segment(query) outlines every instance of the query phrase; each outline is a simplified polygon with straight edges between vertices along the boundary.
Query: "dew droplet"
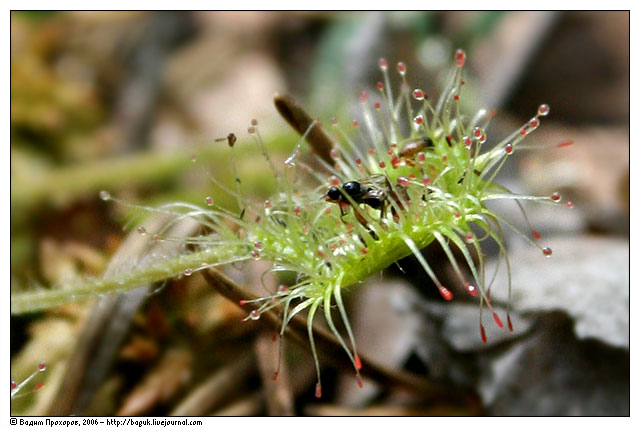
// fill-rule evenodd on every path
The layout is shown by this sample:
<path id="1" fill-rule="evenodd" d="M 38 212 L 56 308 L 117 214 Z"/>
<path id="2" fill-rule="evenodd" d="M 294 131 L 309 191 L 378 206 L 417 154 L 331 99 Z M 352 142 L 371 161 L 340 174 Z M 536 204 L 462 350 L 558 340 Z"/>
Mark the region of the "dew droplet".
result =
<path id="1" fill-rule="evenodd" d="M 415 89 L 413 92 L 413 96 L 416 100 L 420 101 L 424 100 L 425 96 L 423 91 L 420 89 Z"/>
<path id="2" fill-rule="evenodd" d="M 380 102 L 376 102 L 374 103 L 374 107 L 376 110 L 380 110 L 381 106 Z"/>
<path id="3" fill-rule="evenodd" d="M 406 72 L 406 66 L 403 62 L 399 62 L 397 65 L 397 70 L 400 75 L 404 75 Z"/>
<path id="4" fill-rule="evenodd" d="M 187 276 L 191 276 L 192 272 L 193 272 L 191 268 L 186 268 L 184 271 L 184 275 Z"/>
<path id="5" fill-rule="evenodd" d="M 538 115 L 541 116 L 546 116 L 549 114 L 550 110 L 550 109 L 549 105 L 545 104 L 543 104 L 538 107 Z"/>
<path id="6" fill-rule="evenodd" d="M 421 153 L 418 154 L 418 162 L 420 163 L 424 163 L 424 162 L 426 158 L 425 154 L 421 152 Z"/>
<path id="7" fill-rule="evenodd" d="M 45 362 L 40 362 L 38 366 L 38 368 L 40 372 L 44 372 L 46 369 L 47 368 Z"/>
<path id="8" fill-rule="evenodd" d="M 190 160 L 194 163 L 196 162 L 197 158 L 196 154 L 194 153 L 190 153 L 189 156 Z"/>
<path id="9" fill-rule="evenodd" d="M 109 201 L 111 198 L 111 197 L 110 193 L 105 190 L 103 190 L 99 192 L 99 196 L 101 200 L 105 201 Z"/>
<path id="10" fill-rule="evenodd" d="M 252 310 L 249 315 L 250 319 L 252 320 L 256 320 L 260 319 L 260 312 L 259 314 L 258 310 Z"/>
<path id="11" fill-rule="evenodd" d="M 377 89 L 381 92 L 384 90 L 384 85 L 383 83 L 379 81 L 376 85 Z"/>
<path id="12" fill-rule="evenodd" d="M 17 383 L 15 381 L 11 381 L 11 390 L 15 389 L 17 387 Z"/>
<path id="13" fill-rule="evenodd" d="M 251 125 L 254 126 L 254 127 L 258 125 L 258 123 L 257 119 L 253 118 L 251 121 Z"/>
<path id="14" fill-rule="evenodd" d="M 542 249 L 543 254 L 547 257 L 550 257 L 552 254 L 552 249 L 548 247 L 546 247 Z"/>
<path id="15" fill-rule="evenodd" d="M 539 126 L 540 122 L 537 118 L 533 117 L 529 122 L 529 127 L 533 130 L 537 128 Z"/>
<path id="16" fill-rule="evenodd" d="M 467 243 L 472 243 L 474 240 L 474 234 L 472 233 L 467 233 L 465 236 Z"/>
<path id="17" fill-rule="evenodd" d="M 387 69 L 388 65 L 387 60 L 384 58 L 380 58 L 378 62 L 378 64 L 381 70 L 385 71 Z"/>
<path id="18" fill-rule="evenodd" d="M 557 192 L 555 192 L 551 195 L 551 199 L 556 202 L 559 202 L 561 199 L 561 195 Z"/>
<path id="19" fill-rule="evenodd" d="M 141 226 L 137 227 L 137 232 L 142 235 L 145 235 L 146 234 L 146 230 L 144 226 Z"/>
<path id="20" fill-rule="evenodd" d="M 260 258 L 260 254 L 259 252 L 254 250 L 255 251 L 251 251 L 251 256 L 256 260 L 258 260 Z"/>
<path id="21" fill-rule="evenodd" d="M 270 209 L 272 206 L 270 201 L 268 200 L 267 200 L 263 203 L 265 204 L 265 208 Z"/>
<path id="22" fill-rule="evenodd" d="M 574 207 L 574 203 L 572 201 L 568 201 L 567 200 L 566 205 L 568 208 L 572 208 Z"/>
<path id="23" fill-rule="evenodd" d="M 250 134 L 254 134 L 256 130 L 255 127 L 251 126 L 249 127 L 248 128 L 248 133 Z"/>
<path id="24" fill-rule="evenodd" d="M 339 157 L 339 153 L 337 149 L 333 148 L 330 151 L 330 156 L 335 159 L 337 159 Z"/>
<path id="25" fill-rule="evenodd" d="M 385 162 L 384 161 L 380 161 L 379 163 L 379 167 L 381 168 L 385 168 L 386 166 Z"/>
<path id="26" fill-rule="evenodd" d="M 467 291 L 470 295 L 475 297 L 478 293 L 476 286 L 470 283 L 467 283 L 466 286 Z"/>
<path id="27" fill-rule="evenodd" d="M 368 95 L 366 91 L 362 91 L 360 98 L 361 105 L 362 104 L 366 104 L 368 99 Z"/>
<path id="28" fill-rule="evenodd" d="M 355 128 L 358 128 L 359 126 L 359 121 L 357 120 L 353 120 L 352 123 Z"/>
<path id="29" fill-rule="evenodd" d="M 257 241 L 254 243 L 254 247 L 258 250 L 261 250 L 263 246 L 262 242 L 261 241 Z"/>
<path id="30" fill-rule="evenodd" d="M 513 146 L 511 144 L 507 144 L 505 148 L 505 151 L 507 155 L 511 155 L 513 152 Z"/>
<path id="31" fill-rule="evenodd" d="M 278 293 L 285 293 L 287 290 L 288 289 L 286 285 L 282 284 L 278 286 Z"/>
<path id="32" fill-rule="evenodd" d="M 213 204 L 213 198 L 211 196 L 207 196 L 205 199 L 205 204 L 208 206 L 212 206 Z"/>
<path id="33" fill-rule="evenodd" d="M 418 115 L 413 119 L 416 124 L 420 125 L 422 124 L 424 120 L 422 115 Z"/>

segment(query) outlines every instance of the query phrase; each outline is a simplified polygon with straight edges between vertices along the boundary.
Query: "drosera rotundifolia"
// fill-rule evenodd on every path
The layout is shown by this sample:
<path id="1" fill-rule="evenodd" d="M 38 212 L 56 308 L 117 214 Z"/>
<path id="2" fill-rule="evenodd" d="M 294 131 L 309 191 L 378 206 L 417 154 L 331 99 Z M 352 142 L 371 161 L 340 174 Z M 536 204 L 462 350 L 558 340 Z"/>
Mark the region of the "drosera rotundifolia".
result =
<path id="1" fill-rule="evenodd" d="M 361 282 L 409 255 L 414 255 L 445 301 L 450 301 L 455 293 L 443 285 L 421 250 L 434 242 L 442 248 L 462 288 L 479 301 L 479 335 L 487 342 L 482 312 L 488 310 L 498 327 L 514 328 L 507 303 L 506 323 L 494 309 L 488 293 L 494 278 L 486 281 L 485 258 L 480 242 L 493 239 L 510 277 L 510 267 L 503 239 L 503 225 L 511 228 L 539 250 L 542 256 L 551 256 L 552 250 L 537 243 L 541 236 L 531 228 L 526 234 L 486 206 L 486 201 L 504 199 L 515 201 L 524 214 L 520 200 L 559 204 L 561 195 L 534 196 L 515 194 L 493 181 L 503 166 L 516 150 L 528 148 L 520 144 L 550 112 L 549 105 L 540 105 L 532 119 L 486 150 L 487 128 L 496 112 L 484 109 L 470 116 L 461 112 L 459 99 L 463 95 L 466 54 L 460 49 L 454 55 L 454 69 L 440 96 L 432 103 L 426 91 L 408 86 L 406 64 L 398 63 L 395 68 L 401 80 L 400 91 L 395 95 L 390 82 L 391 67 L 384 58 L 377 63 L 383 75 L 373 94 L 361 93 L 362 117 L 345 125 L 334 117 L 326 128 L 311 117 L 289 97 L 276 95 L 276 108 L 301 136 L 300 141 L 283 163 L 275 162 L 264 145 L 257 120 L 253 119 L 246 133 L 260 148 L 277 190 L 269 199 L 257 201 L 249 196 L 233 159 L 234 185 L 230 188 L 208 175 L 218 191 L 227 193 L 237 202 L 234 210 L 216 204 L 216 194 L 203 195 L 201 205 L 176 202 L 157 207 L 136 206 L 102 191 L 99 198 L 136 209 L 173 215 L 166 229 L 186 217 L 200 222 L 202 234 L 182 240 L 190 249 L 115 277 L 97 279 L 62 289 L 24 293 L 12 297 L 13 314 L 42 309 L 70 301 L 109 292 L 117 292 L 219 266 L 263 260 L 271 263 L 271 272 L 292 272 L 296 283 L 278 286 L 271 294 L 252 300 L 238 301 L 249 313 L 245 320 L 259 320 L 262 314 L 277 307 L 282 318 L 281 337 L 292 318 L 306 309 L 309 342 L 317 373 L 316 397 L 322 396 L 320 370 L 312 326 L 317 311 L 322 312 L 329 328 L 351 360 L 359 384 L 362 365 L 342 297 L 343 290 Z M 235 144 L 246 143 L 246 138 L 232 133 L 219 141 L 226 141 L 233 154 Z M 161 231 L 150 236 L 141 226 L 137 230 L 157 244 L 172 239 Z M 454 257 L 452 245 L 462 254 L 466 269 Z M 346 336 L 339 332 L 333 316 L 342 321 Z"/>

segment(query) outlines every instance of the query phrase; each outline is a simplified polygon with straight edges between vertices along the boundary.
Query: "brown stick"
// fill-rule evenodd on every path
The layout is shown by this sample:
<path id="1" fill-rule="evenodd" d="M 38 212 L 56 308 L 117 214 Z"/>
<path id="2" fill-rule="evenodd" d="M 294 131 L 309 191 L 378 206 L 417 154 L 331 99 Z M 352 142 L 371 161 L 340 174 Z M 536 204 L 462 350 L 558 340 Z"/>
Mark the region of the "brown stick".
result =
<path id="1" fill-rule="evenodd" d="M 433 383 L 411 373 L 388 369 L 377 364 L 366 357 L 360 356 L 363 365 L 361 374 L 383 385 L 399 387 L 419 394 L 425 399 L 440 399 L 444 398 L 451 402 L 452 400 L 467 404 L 477 399 L 474 393 L 468 390 L 461 390 L 450 385 Z M 335 337 L 323 328 L 314 325 L 313 330 L 317 350 L 320 357 L 324 361 L 342 369 L 352 370 L 354 366 Z M 252 310 L 250 304 L 239 305 L 241 300 L 249 301 L 258 297 L 239 286 L 222 273 L 214 269 L 201 271 L 206 281 L 225 297 L 235 303 L 244 310 L 248 312 Z M 285 336 L 309 350 L 306 320 L 294 316 L 285 330 Z M 266 312 L 261 314 L 260 320 L 275 329 L 280 330 L 282 321 L 274 312 Z"/>
<path id="2" fill-rule="evenodd" d="M 332 165 L 334 164 L 334 160 L 331 156 L 331 151 L 334 145 L 332 140 L 323 129 L 320 123 L 313 124 L 314 120 L 309 115 L 291 96 L 276 94 L 274 97 L 274 103 L 278 111 L 281 115 L 288 123 L 292 127 L 302 136 L 309 130 L 307 134 L 306 139 L 309 144 L 323 160 Z M 313 125 L 313 129 L 309 129 Z"/>

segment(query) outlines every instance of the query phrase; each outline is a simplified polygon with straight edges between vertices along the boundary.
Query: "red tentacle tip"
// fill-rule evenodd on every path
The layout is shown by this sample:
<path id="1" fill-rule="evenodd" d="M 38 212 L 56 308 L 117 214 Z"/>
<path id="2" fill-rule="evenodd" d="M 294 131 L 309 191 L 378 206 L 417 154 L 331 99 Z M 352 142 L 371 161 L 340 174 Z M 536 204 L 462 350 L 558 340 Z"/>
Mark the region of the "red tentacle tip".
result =
<path id="1" fill-rule="evenodd" d="M 536 230 L 532 229 L 531 228 L 531 232 L 534 238 L 538 240 L 541 239 L 541 236 Z"/>
<path id="2" fill-rule="evenodd" d="M 504 325 L 503 324 L 500 318 L 496 312 L 493 312 L 493 317 L 495 322 L 498 326 L 499 328 L 503 328 Z"/>
<path id="3" fill-rule="evenodd" d="M 316 385 L 315 393 L 315 397 L 317 398 L 321 398 L 322 394 L 321 384 L 318 382 Z"/>
<path id="4" fill-rule="evenodd" d="M 466 289 L 471 296 L 477 296 L 478 292 L 476 286 L 472 285 L 474 284 L 467 283 Z"/>
<path id="5" fill-rule="evenodd" d="M 361 359 L 360 359 L 358 354 L 355 354 L 354 361 L 355 367 L 358 371 L 362 369 L 362 364 Z"/>
<path id="6" fill-rule="evenodd" d="M 509 331 L 513 332 L 513 327 L 511 319 L 510 314 L 507 314 L 507 323 Z"/>
<path id="7" fill-rule="evenodd" d="M 248 302 L 244 299 L 243 299 L 239 301 L 239 305 L 243 306 Z"/>
<path id="8" fill-rule="evenodd" d="M 359 388 L 363 389 L 363 384 L 362 379 L 359 373 L 355 375 L 357 376 L 356 377 Z"/>
<path id="9" fill-rule="evenodd" d="M 480 329 L 482 342 L 486 344 L 487 343 L 487 339 L 485 329 L 483 325 L 480 325 Z"/>
<path id="10" fill-rule="evenodd" d="M 444 287 L 440 287 L 439 289 L 440 293 L 444 299 L 448 301 L 452 300 L 453 296 L 452 292 L 448 289 Z"/>
<path id="11" fill-rule="evenodd" d="M 279 373 L 280 372 L 276 371 L 273 376 L 273 380 L 274 382 L 277 381 L 279 374 Z"/>

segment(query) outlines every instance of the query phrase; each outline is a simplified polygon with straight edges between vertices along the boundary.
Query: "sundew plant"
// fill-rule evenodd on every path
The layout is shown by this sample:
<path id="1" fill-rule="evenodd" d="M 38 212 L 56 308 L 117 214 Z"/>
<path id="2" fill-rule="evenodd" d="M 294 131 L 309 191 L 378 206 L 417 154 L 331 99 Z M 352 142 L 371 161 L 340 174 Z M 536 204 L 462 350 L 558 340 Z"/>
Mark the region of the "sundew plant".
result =
<path id="1" fill-rule="evenodd" d="M 292 272 L 296 282 L 257 299 L 236 301 L 247 309 L 247 319 L 258 320 L 266 311 L 275 310 L 282 319 L 281 336 L 294 315 L 306 315 L 309 343 L 318 374 L 316 396 L 322 393 L 319 365 L 312 328 L 314 317 L 321 311 L 329 328 L 351 360 L 360 384 L 361 362 L 342 298 L 344 290 L 361 282 L 407 256 L 414 255 L 445 301 L 452 300 L 453 292 L 442 284 L 421 250 L 433 243 L 442 247 L 460 283 L 479 305 L 479 334 L 486 343 L 483 315 L 486 310 L 501 329 L 505 325 L 493 307 L 488 291 L 496 274 L 486 274 L 482 240 L 494 240 L 510 277 L 510 267 L 503 239 L 503 227 L 512 228 L 541 251 L 542 256 L 551 256 L 552 250 L 535 242 L 541 237 L 532 229 L 524 233 L 486 206 L 487 201 L 501 199 L 524 200 L 559 203 L 560 195 L 532 196 L 515 194 L 493 181 L 511 154 L 524 147 L 520 143 L 540 125 L 540 118 L 549 114 L 549 106 L 541 104 L 533 118 L 485 151 L 486 130 L 495 112 L 483 109 L 469 116 L 460 110 L 459 100 L 464 88 L 463 72 L 466 56 L 461 49 L 454 54 L 455 67 L 439 98 L 433 102 L 423 90 L 408 86 L 405 63 L 398 63 L 395 68 L 403 83 L 395 95 L 390 84 L 390 68 L 385 59 L 378 61 L 383 80 L 377 84 L 377 94 L 361 94 L 362 117 L 345 125 L 334 117 L 326 127 L 308 117 L 289 97 L 276 97 L 277 107 L 303 137 L 283 165 L 273 161 L 265 148 L 255 119 L 248 129 L 249 137 L 260 145 L 278 190 L 266 200 L 253 200 L 236 175 L 236 184 L 229 187 L 210 177 L 217 189 L 235 197 L 237 209 L 218 207 L 215 196 L 203 196 L 202 206 L 178 202 L 158 207 L 139 207 L 117 199 L 104 191 L 99 194 L 104 201 L 114 201 L 134 208 L 173 215 L 172 224 L 189 217 L 200 222 L 202 233 L 184 240 L 190 249 L 151 263 L 143 263 L 132 271 L 65 287 L 13 295 L 12 313 L 33 311 L 98 294 L 117 292 L 218 266 L 264 260 L 272 265 L 270 272 Z M 159 243 L 170 239 L 163 231 L 151 234 L 140 226 L 138 232 Z M 226 140 L 232 151 L 238 137 L 230 133 Z M 346 335 L 339 333 L 334 317 L 342 322 Z M 506 328 L 514 329 L 507 309 Z M 455 248 L 462 256 L 464 267 L 454 255 Z"/>

